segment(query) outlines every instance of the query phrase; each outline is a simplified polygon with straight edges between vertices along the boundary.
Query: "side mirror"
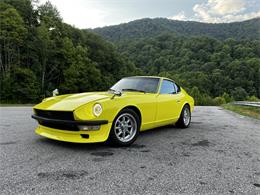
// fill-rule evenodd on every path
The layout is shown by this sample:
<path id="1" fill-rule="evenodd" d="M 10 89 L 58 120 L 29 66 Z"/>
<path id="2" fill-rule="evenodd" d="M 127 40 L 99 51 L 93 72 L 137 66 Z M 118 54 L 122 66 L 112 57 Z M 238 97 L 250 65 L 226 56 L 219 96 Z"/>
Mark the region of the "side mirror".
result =
<path id="1" fill-rule="evenodd" d="M 56 89 L 54 90 L 53 90 L 52 94 L 54 95 L 52 96 L 56 96 L 59 95 L 59 91 L 60 90 Z"/>
<path id="2" fill-rule="evenodd" d="M 120 91 L 115 91 L 114 94 L 118 96 L 121 96 L 122 94 L 122 92 Z"/>
<path id="3" fill-rule="evenodd" d="M 122 94 L 122 92 L 120 91 L 114 91 L 113 94 L 114 94 L 111 99 L 114 99 L 116 95 L 117 96 L 121 96 Z"/>

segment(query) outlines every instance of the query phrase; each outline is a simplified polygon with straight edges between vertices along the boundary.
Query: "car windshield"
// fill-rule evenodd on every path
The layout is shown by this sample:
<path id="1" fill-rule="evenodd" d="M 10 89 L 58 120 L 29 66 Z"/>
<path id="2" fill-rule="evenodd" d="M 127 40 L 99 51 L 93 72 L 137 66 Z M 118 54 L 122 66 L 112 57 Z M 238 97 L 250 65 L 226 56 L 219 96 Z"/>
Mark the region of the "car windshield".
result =
<path id="1" fill-rule="evenodd" d="M 159 78 L 138 77 L 137 77 L 127 77 L 129 78 L 124 78 L 119 81 L 113 86 L 109 89 L 111 90 L 116 91 L 135 91 L 149 93 L 157 93 L 158 86 L 159 82 Z"/>

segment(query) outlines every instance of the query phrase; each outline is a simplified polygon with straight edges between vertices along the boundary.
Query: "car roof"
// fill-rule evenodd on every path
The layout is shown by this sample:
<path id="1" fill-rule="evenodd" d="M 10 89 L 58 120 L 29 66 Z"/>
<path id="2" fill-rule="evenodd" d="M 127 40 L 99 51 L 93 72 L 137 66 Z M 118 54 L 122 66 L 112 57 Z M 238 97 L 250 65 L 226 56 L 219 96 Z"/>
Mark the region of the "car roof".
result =
<path id="1" fill-rule="evenodd" d="M 171 79 L 166 77 L 154 76 L 131 76 L 129 77 L 123 77 L 126 78 L 132 78 L 136 77 L 149 78 L 153 78 L 164 79 L 169 80 L 175 82 Z"/>

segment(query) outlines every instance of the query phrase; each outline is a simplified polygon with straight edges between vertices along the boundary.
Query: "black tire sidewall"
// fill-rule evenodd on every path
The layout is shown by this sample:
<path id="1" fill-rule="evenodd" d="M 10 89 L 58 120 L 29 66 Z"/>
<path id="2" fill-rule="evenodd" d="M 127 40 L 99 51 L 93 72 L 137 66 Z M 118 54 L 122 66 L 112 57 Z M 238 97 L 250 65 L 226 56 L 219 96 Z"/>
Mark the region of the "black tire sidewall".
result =
<path id="1" fill-rule="evenodd" d="M 117 114 L 117 115 L 114 120 L 112 124 L 108 141 L 110 143 L 113 145 L 120 146 L 128 146 L 132 144 L 137 138 L 139 134 L 140 130 L 140 121 L 139 117 L 135 111 L 131 109 L 126 108 L 122 110 Z M 137 124 L 137 130 L 135 135 L 131 140 L 127 142 L 123 142 L 119 140 L 115 134 L 115 128 L 114 130 L 115 122 L 120 115 L 124 114 L 125 113 L 131 114 L 135 119 Z"/>
<path id="2" fill-rule="evenodd" d="M 178 127 L 187 128 L 190 126 L 191 120 L 191 114 L 189 105 L 186 104 L 183 108 L 179 119 L 176 124 Z M 188 109 L 190 114 L 190 120 L 188 125 L 187 126 L 184 122 L 184 110 L 187 109 Z"/>

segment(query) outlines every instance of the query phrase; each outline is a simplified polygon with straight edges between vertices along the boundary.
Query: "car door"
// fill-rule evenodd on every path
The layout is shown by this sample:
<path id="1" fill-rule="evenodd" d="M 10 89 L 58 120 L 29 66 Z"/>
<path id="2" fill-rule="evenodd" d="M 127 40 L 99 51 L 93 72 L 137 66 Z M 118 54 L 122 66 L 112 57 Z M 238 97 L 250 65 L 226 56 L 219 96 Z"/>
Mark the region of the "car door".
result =
<path id="1" fill-rule="evenodd" d="M 166 79 L 163 79 L 159 93 L 157 97 L 157 112 L 156 121 L 160 122 L 173 120 L 179 118 L 180 111 L 181 107 L 181 94 L 178 87 L 174 82 Z"/>

